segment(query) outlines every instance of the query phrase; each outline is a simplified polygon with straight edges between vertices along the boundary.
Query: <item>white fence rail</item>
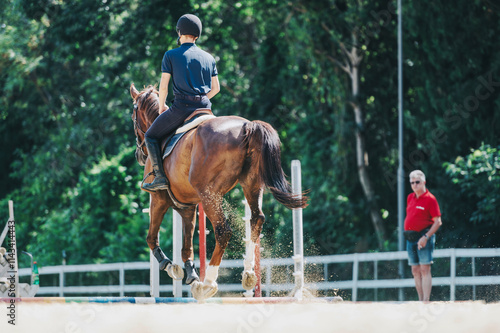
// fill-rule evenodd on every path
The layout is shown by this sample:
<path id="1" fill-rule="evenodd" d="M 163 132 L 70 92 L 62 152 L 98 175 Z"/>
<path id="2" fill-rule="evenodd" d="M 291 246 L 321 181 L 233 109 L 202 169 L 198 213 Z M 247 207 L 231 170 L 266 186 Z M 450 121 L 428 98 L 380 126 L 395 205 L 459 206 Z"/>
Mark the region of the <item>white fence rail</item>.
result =
<path id="1" fill-rule="evenodd" d="M 406 260 L 408 255 L 403 250 L 398 252 L 360 253 L 341 255 L 315 256 L 305 257 L 306 275 L 308 265 L 323 265 L 324 280 L 305 286 L 313 289 L 325 291 L 337 289 L 344 290 L 348 289 L 352 291 L 352 301 L 357 301 L 359 289 L 405 288 L 414 286 L 413 278 L 378 279 L 378 272 L 379 262 Z M 59 276 L 59 286 L 45 286 L 41 285 L 37 295 L 56 295 L 63 296 L 69 294 L 118 294 L 122 296 L 132 293 L 140 293 L 149 294 L 150 285 L 139 285 L 125 284 L 126 271 L 141 270 L 149 271 L 149 262 L 131 262 L 125 263 L 49 266 L 40 268 L 41 282 L 44 275 L 55 274 Z M 456 286 L 473 286 L 473 298 L 475 298 L 475 286 L 484 285 L 500 285 L 500 275 L 482 276 L 476 276 L 475 258 L 491 258 L 500 257 L 500 249 L 496 248 L 489 249 L 439 249 L 434 251 L 434 258 L 450 258 L 450 271 L 449 276 L 433 277 L 433 286 L 450 286 L 449 301 L 455 301 Z M 262 283 L 262 291 L 267 297 L 272 292 L 291 291 L 294 287 L 292 274 L 294 262 L 293 258 L 282 258 L 280 259 L 261 259 L 261 268 L 265 277 Z M 119 281 L 118 285 L 65 286 L 65 275 L 69 273 L 100 272 L 108 271 L 118 271 Z M 329 276 L 332 272 L 328 265 L 341 263 L 352 263 L 352 276 L 351 280 L 335 281 L 329 281 Z M 457 258 L 471 258 L 471 276 L 457 276 Z M 273 283 L 273 268 L 280 267 L 290 267 L 286 283 Z M 369 280 L 359 278 L 361 262 L 372 262 L 374 278 Z M 243 260 L 226 260 L 221 263 L 221 274 L 224 268 L 238 269 L 243 267 Z M 219 290 L 223 292 L 243 292 L 241 284 L 219 284 Z M 162 285 L 159 292 L 173 292 L 172 285 Z M 31 271 L 27 267 L 19 270 L 19 276 L 31 275 Z M 186 294 L 190 288 L 184 285 L 183 290 Z"/>

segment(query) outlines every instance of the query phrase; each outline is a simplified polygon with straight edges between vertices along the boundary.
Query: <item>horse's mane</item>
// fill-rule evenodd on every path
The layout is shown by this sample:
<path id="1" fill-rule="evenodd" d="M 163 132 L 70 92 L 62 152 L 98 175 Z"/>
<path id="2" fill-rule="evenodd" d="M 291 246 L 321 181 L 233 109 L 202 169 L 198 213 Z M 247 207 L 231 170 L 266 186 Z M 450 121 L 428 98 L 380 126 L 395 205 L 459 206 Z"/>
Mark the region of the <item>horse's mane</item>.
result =
<path id="1" fill-rule="evenodd" d="M 146 117 L 151 123 L 158 117 L 159 113 L 159 99 L 158 97 L 159 93 L 155 86 L 151 85 L 145 88 L 141 91 L 137 97 L 135 102 L 139 110 L 143 110 Z"/>

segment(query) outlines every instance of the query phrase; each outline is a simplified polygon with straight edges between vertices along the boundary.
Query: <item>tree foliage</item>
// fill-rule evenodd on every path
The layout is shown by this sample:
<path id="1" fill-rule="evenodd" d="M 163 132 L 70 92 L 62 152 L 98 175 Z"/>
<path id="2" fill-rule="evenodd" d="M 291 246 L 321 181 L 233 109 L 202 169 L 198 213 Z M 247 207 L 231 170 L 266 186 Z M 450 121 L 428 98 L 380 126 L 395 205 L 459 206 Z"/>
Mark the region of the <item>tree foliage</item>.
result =
<path id="1" fill-rule="evenodd" d="M 311 204 L 304 212 L 305 243 L 309 255 L 381 250 L 371 218 L 373 206 L 379 212 L 386 234 L 382 249 L 393 250 L 397 248 L 397 199 L 396 195 L 397 143 L 397 28 L 396 1 L 298 0 L 187 1 L 87 0 L 62 1 L 4 0 L 0 17 L 0 81 L 3 93 L 0 97 L 0 135 L 2 139 L 0 174 L 0 207 L 5 207 L 8 199 L 15 200 L 19 247 L 34 252 L 44 264 L 59 264 L 62 249 L 67 252 L 71 263 L 136 260 L 147 255 L 145 236 L 148 220 L 142 212 L 149 198 L 137 186 L 142 171 L 133 159 L 134 135 L 130 117 L 132 108 L 128 87 L 133 81 L 137 87 L 159 83 L 161 58 L 166 50 L 176 47 L 175 25 L 179 16 L 189 12 L 199 15 L 205 25 L 198 45 L 216 56 L 222 90 L 213 100 L 216 115 L 233 114 L 269 122 L 277 129 L 283 143 L 283 168 L 289 174 L 291 159 L 301 159 L 303 188 L 310 189 Z M 451 8 L 447 2 L 403 1 L 404 85 L 404 173 L 421 168 L 427 175 L 429 189 L 437 196 L 443 212 L 442 246 L 497 246 L 498 154 L 500 126 L 500 60 L 498 48 L 500 35 L 499 6 L 488 0 L 457 0 Z M 280 245 L 288 252 L 291 239 L 291 213 L 266 195 L 264 201 L 266 243 Z M 346 53 L 342 49 L 353 50 L 360 56 L 358 94 L 353 94 L 351 76 L 342 70 Z M 372 184 L 373 196 L 367 196 L 358 174 L 356 134 L 364 135 L 363 166 Z M 162 244 L 169 242 L 170 216 L 164 224 Z M 243 196 L 237 191 L 227 198 L 234 205 L 238 205 Z M 354 104 L 362 110 L 362 123 L 355 117 Z M 0 210 L 0 216 L 6 220 L 7 208 Z"/>
<path id="2" fill-rule="evenodd" d="M 453 239 L 463 246 L 471 246 L 479 244 L 483 247 L 500 247 L 499 221 L 500 211 L 500 147 L 496 148 L 483 144 L 464 157 L 458 156 L 453 163 L 445 163 L 446 172 L 450 177 L 458 195 L 456 199 L 460 204 L 453 207 L 456 215 L 462 217 L 456 221 L 449 238 L 451 243 Z"/>

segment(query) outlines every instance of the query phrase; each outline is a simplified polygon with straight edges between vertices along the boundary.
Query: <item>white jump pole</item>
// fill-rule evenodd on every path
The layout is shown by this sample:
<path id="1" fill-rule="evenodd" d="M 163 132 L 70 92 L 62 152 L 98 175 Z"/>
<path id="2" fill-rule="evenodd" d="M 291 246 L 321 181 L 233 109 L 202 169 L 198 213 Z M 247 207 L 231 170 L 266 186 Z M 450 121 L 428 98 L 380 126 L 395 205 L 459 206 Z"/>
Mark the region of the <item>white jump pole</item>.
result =
<path id="1" fill-rule="evenodd" d="M 173 216 L 173 262 L 178 263 L 182 262 L 182 257 L 181 253 L 182 247 L 182 219 L 180 215 L 174 209 Z M 160 297 L 160 275 L 159 264 L 157 260 L 154 256 L 150 249 L 150 297 Z M 173 293 L 174 297 L 182 297 L 182 280 L 173 280 Z M 150 208 L 146 209 L 143 209 L 143 213 L 147 213 L 150 215 Z M 158 233 L 158 242 L 160 242 L 160 233 Z"/>
<path id="2" fill-rule="evenodd" d="M 159 286 L 160 288 L 160 277 L 159 264 L 157 260 L 154 256 L 151 250 L 150 253 L 150 296 L 153 297 L 159 297 L 160 295 Z M 159 238 L 159 233 L 158 235 L 158 240 Z"/>
<path id="3" fill-rule="evenodd" d="M 172 257 L 173 263 L 177 264 L 182 265 L 182 257 L 181 253 L 182 249 L 182 239 L 183 235 L 182 226 L 182 218 L 178 212 L 174 210 L 173 213 L 173 259 Z M 182 297 L 182 280 L 173 280 L 173 293 L 174 297 Z"/>
<path id="4" fill-rule="evenodd" d="M 160 277 L 159 264 L 157 260 L 154 256 L 151 250 L 150 251 L 150 296 L 153 297 L 159 297 L 160 295 Z M 142 209 L 144 213 L 148 213 L 150 219 L 151 217 L 149 208 L 146 209 Z M 160 240 L 160 233 L 158 233 L 158 243 Z M 151 194 L 150 196 L 150 208 L 151 206 Z"/>
<path id="5" fill-rule="evenodd" d="M 294 254 L 293 258 L 294 262 L 294 267 L 295 287 L 293 296 L 301 300 L 303 296 L 304 280 L 304 267 L 303 244 L 303 229 L 302 208 L 297 208 L 292 210 L 293 218 L 293 232 Z M 301 165 L 299 160 L 293 160 L 291 164 L 292 184 L 292 193 L 297 196 L 302 196 L 301 175 Z"/>

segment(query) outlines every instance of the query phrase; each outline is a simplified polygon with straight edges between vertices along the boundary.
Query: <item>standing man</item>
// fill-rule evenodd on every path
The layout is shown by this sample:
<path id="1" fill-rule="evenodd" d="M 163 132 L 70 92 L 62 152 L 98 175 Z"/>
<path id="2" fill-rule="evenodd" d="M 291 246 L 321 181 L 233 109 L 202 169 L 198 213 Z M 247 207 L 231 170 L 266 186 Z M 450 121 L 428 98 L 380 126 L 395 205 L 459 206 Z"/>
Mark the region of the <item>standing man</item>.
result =
<path id="1" fill-rule="evenodd" d="M 415 281 L 415 285 L 420 301 L 429 302 L 432 287 L 431 266 L 433 262 L 433 252 L 435 244 L 435 234 L 442 224 L 440 210 L 436 197 L 426 189 L 426 179 L 424 173 L 419 170 L 414 170 L 409 175 L 411 187 L 414 193 L 409 194 L 407 198 L 407 214 L 404 225 L 405 235 L 407 242 L 408 261 Z"/>
<path id="2" fill-rule="evenodd" d="M 202 24 L 197 16 L 190 14 L 185 14 L 178 21 L 176 27 L 179 47 L 168 51 L 164 54 L 161 67 L 162 73 L 159 90 L 159 110 L 160 114 L 145 134 L 145 142 L 152 165 L 155 177 L 153 182 L 143 184 L 143 190 L 154 191 L 167 189 L 167 180 L 163 168 L 163 161 L 160 149 L 160 143 L 162 139 L 170 134 L 183 123 L 186 118 L 198 109 L 211 109 L 210 99 L 220 91 L 216 62 L 213 56 L 199 48 L 195 43 L 201 34 Z M 174 102 L 169 109 L 165 103 L 168 93 L 168 86 L 171 78 L 173 83 Z"/>

